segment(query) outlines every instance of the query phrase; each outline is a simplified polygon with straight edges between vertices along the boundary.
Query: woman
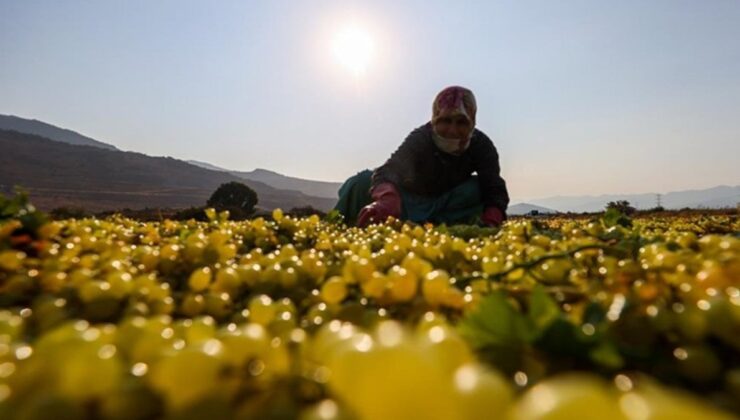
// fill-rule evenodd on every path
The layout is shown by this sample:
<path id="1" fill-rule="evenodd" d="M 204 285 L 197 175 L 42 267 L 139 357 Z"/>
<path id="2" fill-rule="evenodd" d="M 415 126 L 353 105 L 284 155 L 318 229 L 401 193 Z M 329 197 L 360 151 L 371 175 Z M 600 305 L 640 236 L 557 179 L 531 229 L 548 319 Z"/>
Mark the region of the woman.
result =
<path id="1" fill-rule="evenodd" d="M 435 98 L 431 120 L 410 133 L 402 144 L 383 165 L 373 171 L 365 170 L 348 179 L 339 190 L 339 200 L 335 208 L 343 215 L 348 224 L 355 223 L 362 227 L 374 222 L 381 222 L 390 216 L 419 223 L 427 222 L 440 223 L 470 223 L 478 220 L 487 225 L 498 226 L 506 217 L 505 213 L 509 200 L 505 182 L 501 177 L 498 154 L 491 140 L 481 131 L 475 128 L 477 106 L 473 92 L 457 85 L 443 89 Z"/>

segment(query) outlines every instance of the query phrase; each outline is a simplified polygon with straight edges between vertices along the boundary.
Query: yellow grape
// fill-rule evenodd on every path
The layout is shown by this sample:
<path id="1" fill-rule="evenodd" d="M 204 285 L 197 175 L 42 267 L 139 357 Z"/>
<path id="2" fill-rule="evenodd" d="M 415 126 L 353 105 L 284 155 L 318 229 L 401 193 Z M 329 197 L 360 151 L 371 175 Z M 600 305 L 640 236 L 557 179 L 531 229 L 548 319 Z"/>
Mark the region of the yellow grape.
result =
<path id="1" fill-rule="evenodd" d="M 411 300 L 416 296 L 418 287 L 418 280 L 415 274 L 397 265 L 392 267 L 388 274 L 388 286 L 390 298 L 396 302 L 406 302 Z"/>
<path id="2" fill-rule="evenodd" d="M 188 280 L 188 284 L 191 291 L 198 292 L 203 291 L 209 287 L 212 279 L 212 270 L 208 267 L 202 267 L 192 272 Z"/>
<path id="3" fill-rule="evenodd" d="M 326 281 L 322 286 L 321 291 L 321 297 L 326 303 L 333 304 L 341 302 L 347 295 L 347 285 L 343 278 L 339 276 L 333 276 Z"/>
<path id="4" fill-rule="evenodd" d="M 274 319 L 276 314 L 276 311 L 271 298 L 266 295 L 259 295 L 250 300 L 248 307 L 250 321 L 263 325 L 266 325 Z"/>
<path id="5" fill-rule="evenodd" d="M 432 305 L 438 305 L 443 303 L 446 295 L 450 286 L 450 278 L 448 273 L 443 270 L 433 270 L 426 275 L 422 283 L 422 292 L 427 301 Z"/>

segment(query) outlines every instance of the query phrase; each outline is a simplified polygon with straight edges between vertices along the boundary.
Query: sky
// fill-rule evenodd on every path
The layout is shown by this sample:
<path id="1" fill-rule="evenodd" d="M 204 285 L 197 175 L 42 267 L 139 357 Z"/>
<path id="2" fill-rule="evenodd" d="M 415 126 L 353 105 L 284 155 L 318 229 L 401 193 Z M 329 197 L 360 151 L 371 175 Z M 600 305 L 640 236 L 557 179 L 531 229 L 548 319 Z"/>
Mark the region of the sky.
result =
<path id="1" fill-rule="evenodd" d="M 236 171 L 264 168 L 295 177 L 340 182 L 363 169 L 380 166 L 412 130 L 430 120 L 433 97 L 447 85 L 462 85 L 474 91 L 478 104 L 477 127 L 494 141 L 512 202 L 556 195 L 662 192 L 740 184 L 740 0 L 514 1 L 331 1 L 327 0 L 203 1 L 167 0 L 156 1 L 0 0 L 0 113 L 32 118 L 73 130 L 124 150 L 203 161 Z M 363 71 L 348 70 L 334 51 L 335 40 L 350 27 L 363 34 L 371 45 Z"/>

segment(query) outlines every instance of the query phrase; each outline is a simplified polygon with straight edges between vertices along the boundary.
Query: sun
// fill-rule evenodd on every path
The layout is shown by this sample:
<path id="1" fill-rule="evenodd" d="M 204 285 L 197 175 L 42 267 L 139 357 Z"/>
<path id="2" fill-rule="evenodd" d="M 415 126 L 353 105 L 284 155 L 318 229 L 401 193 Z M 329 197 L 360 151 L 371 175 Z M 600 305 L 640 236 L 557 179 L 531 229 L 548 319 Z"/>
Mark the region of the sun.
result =
<path id="1" fill-rule="evenodd" d="M 348 25 L 336 33 L 333 39 L 332 46 L 332 50 L 336 60 L 356 77 L 359 78 L 365 74 L 374 54 L 375 45 L 372 38 L 368 32 L 362 28 L 356 25 Z"/>

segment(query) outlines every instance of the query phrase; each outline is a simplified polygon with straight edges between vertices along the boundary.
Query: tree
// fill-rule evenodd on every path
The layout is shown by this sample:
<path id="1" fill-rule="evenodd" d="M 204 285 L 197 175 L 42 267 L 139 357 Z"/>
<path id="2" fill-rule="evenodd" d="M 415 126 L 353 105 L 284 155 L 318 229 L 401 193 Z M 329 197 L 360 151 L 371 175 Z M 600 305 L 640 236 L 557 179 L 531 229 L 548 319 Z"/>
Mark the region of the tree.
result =
<path id="1" fill-rule="evenodd" d="M 218 188 L 211 196 L 207 202 L 208 206 L 216 208 L 218 210 L 228 210 L 232 213 L 235 209 L 245 214 L 252 214 L 258 201 L 257 195 L 255 191 L 246 185 L 238 182 L 229 182 L 221 185 Z"/>
<path id="2" fill-rule="evenodd" d="M 616 201 L 611 201 L 606 204 L 606 209 L 615 209 L 626 215 L 632 214 L 636 212 L 636 208 L 630 205 L 629 201 L 625 200 L 620 200 Z"/>

